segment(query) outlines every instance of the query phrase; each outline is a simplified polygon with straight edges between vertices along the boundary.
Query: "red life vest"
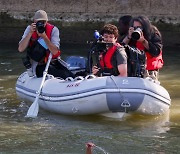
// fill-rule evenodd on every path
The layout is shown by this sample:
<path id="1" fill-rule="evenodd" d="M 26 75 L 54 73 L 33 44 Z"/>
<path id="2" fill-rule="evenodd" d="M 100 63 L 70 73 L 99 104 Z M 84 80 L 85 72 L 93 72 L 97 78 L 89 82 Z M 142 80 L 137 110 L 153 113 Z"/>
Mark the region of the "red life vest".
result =
<path id="1" fill-rule="evenodd" d="M 46 34 L 49 39 L 50 41 L 51 39 L 51 34 L 54 27 L 54 26 L 48 23 L 47 23 L 45 28 L 45 32 Z M 38 37 L 39 39 L 37 32 L 36 31 L 34 32 L 33 33 L 30 40 L 29 46 L 31 47 L 34 43 L 36 40 L 37 42 Z M 50 52 L 51 51 L 47 50 L 46 55 L 46 57 L 44 59 L 45 62 L 47 62 Z M 52 59 L 53 57 L 53 59 L 57 58 L 60 54 L 60 49 L 56 55 L 53 55 Z"/>
<path id="2" fill-rule="evenodd" d="M 162 57 L 162 50 L 161 50 L 159 55 L 156 57 L 151 56 L 148 52 L 144 52 L 146 53 L 147 60 L 147 64 L 146 69 L 149 70 L 156 70 L 162 68 L 162 67 L 164 63 Z M 141 43 L 137 41 L 136 43 L 136 47 L 140 50 L 145 50 L 145 48 L 142 43 Z"/>
<path id="3" fill-rule="evenodd" d="M 112 59 L 115 52 L 118 46 L 120 46 L 120 44 L 118 43 L 115 45 L 114 45 L 108 49 L 105 55 L 101 54 L 100 57 L 101 57 L 100 60 L 100 64 L 102 68 L 106 67 L 110 69 L 112 69 L 114 67 L 112 63 Z"/>
<path id="4" fill-rule="evenodd" d="M 120 44 L 118 43 L 115 45 L 114 45 L 108 49 L 106 53 L 102 53 L 99 58 L 100 58 L 99 64 L 100 64 L 102 71 L 102 75 L 105 74 L 115 75 L 115 76 L 119 75 L 119 72 L 117 67 L 116 64 L 114 54 L 115 56 L 115 51 L 116 51 L 118 46 L 120 46 Z"/>

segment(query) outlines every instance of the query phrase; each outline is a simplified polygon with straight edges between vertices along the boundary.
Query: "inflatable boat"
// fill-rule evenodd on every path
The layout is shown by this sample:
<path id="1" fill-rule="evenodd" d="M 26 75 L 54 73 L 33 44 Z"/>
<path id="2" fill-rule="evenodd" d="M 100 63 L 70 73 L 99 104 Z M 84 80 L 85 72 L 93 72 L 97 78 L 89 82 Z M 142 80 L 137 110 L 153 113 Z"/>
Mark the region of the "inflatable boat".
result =
<path id="1" fill-rule="evenodd" d="M 48 75 L 47 72 L 52 56 L 49 58 L 42 78 L 33 77 L 29 77 L 27 72 L 25 72 L 18 77 L 16 84 L 16 91 L 18 96 L 21 100 L 33 102 L 28 111 L 27 116 L 36 117 L 39 110 L 39 107 L 48 111 L 66 115 L 89 115 L 94 114 L 111 115 L 115 114 L 119 115 L 122 113 L 134 113 L 152 115 L 159 115 L 165 113 L 169 108 L 171 104 L 171 100 L 169 94 L 166 89 L 162 87 L 159 83 L 150 78 L 130 77 L 110 76 L 95 77 L 97 76 L 92 75 L 92 66 L 98 63 L 94 63 L 94 59 L 97 59 L 99 52 L 105 52 L 106 46 L 109 43 L 104 43 L 96 41 L 92 46 L 87 58 L 74 56 L 70 56 L 66 61 L 59 60 L 59 63 L 65 67 L 77 76 L 74 78 L 69 77 L 65 79 L 56 78 L 51 75 Z M 131 52 L 135 52 L 134 48 Z M 87 72 L 84 74 L 82 73 Z"/>
<path id="2" fill-rule="evenodd" d="M 169 108 L 171 104 L 171 100 L 169 94 L 166 89 L 161 86 L 160 84 L 149 78 L 145 79 L 136 77 L 124 77 L 112 76 L 96 77 L 93 75 L 88 75 L 84 77 L 68 78 L 64 80 L 56 78 L 51 75 L 47 75 L 40 93 L 38 101 L 39 107 L 48 111 L 66 115 L 84 115 L 97 114 L 120 113 L 135 113 L 151 115 L 157 115 L 165 113 Z M 16 91 L 18 96 L 21 100 L 31 102 L 31 103 L 35 100 L 42 78 L 29 77 L 26 71 L 18 77 L 16 85 Z"/>

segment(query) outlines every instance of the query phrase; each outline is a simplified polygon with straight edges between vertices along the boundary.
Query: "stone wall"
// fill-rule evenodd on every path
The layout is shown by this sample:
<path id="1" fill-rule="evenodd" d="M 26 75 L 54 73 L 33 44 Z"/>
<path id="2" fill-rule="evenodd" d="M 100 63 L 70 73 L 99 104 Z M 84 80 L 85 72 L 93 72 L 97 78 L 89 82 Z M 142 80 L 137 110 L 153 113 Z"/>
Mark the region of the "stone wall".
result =
<path id="1" fill-rule="evenodd" d="M 119 0 L 49 0 L 0 0 L 0 42 L 18 42 L 27 24 L 29 24 L 31 21 L 35 11 L 40 9 L 44 9 L 48 14 L 50 22 L 55 24 L 60 29 L 61 35 L 61 41 L 66 43 L 70 42 L 77 43 L 85 43 L 85 40 L 91 39 L 92 34 L 95 29 L 99 29 L 104 23 L 112 22 L 116 24 L 120 16 L 128 14 L 134 16 L 140 15 L 144 15 L 148 16 L 153 23 L 157 25 L 160 30 L 165 34 L 165 43 L 168 39 L 169 35 L 173 34 L 174 39 L 168 41 L 171 43 L 173 42 L 178 43 L 176 39 L 179 39 L 180 30 L 179 26 L 180 20 L 180 0 Z M 8 39 L 6 38 L 8 33 Z"/>

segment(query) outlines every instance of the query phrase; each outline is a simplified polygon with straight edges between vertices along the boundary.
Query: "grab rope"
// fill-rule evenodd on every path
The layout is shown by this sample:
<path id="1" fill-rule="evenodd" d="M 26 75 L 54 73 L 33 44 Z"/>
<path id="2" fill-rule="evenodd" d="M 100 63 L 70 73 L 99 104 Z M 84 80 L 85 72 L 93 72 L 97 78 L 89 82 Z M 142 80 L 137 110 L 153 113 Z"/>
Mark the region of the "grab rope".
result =
<path id="1" fill-rule="evenodd" d="M 81 76 L 77 76 L 74 80 L 75 81 L 79 80 L 83 80 L 85 79 Z"/>
<path id="2" fill-rule="evenodd" d="M 119 91 L 119 93 L 121 97 L 121 99 L 124 101 L 120 104 L 122 105 L 120 106 L 124 108 L 124 112 L 127 113 L 127 108 L 131 107 L 130 106 L 130 105 L 129 101 L 125 99 L 120 89 L 120 86 L 119 88 L 115 80 L 113 75 L 110 76 L 110 77 Z"/>
<path id="3" fill-rule="evenodd" d="M 96 78 L 96 76 L 94 75 L 87 75 L 85 78 L 81 76 L 77 76 L 77 77 L 73 79 L 72 77 L 68 77 L 64 80 L 67 81 L 72 81 L 83 80 L 87 80 Z"/>
<path id="4" fill-rule="evenodd" d="M 75 80 L 71 77 L 68 77 L 64 80 L 67 81 L 73 81 Z"/>
<path id="5" fill-rule="evenodd" d="M 115 80 L 114 81 L 114 76 L 112 74 L 110 77 L 114 83 L 116 87 L 119 91 L 119 93 L 122 99 L 124 100 L 124 96 L 122 94 L 120 90 L 120 86 L 119 88 L 118 86 Z"/>
<path id="6" fill-rule="evenodd" d="M 92 79 L 96 78 L 96 76 L 92 74 L 90 75 L 88 75 L 84 78 L 87 80 L 88 79 Z"/>

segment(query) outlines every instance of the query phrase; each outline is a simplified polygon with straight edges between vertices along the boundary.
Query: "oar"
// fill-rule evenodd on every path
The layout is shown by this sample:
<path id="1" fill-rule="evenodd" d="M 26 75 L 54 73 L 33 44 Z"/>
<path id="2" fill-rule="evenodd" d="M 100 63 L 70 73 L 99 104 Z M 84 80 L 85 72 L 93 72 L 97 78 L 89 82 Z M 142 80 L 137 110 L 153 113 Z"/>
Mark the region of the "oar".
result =
<path id="1" fill-rule="evenodd" d="M 52 54 L 50 52 L 48 59 L 45 69 L 43 73 L 43 75 L 41 83 L 38 91 L 37 92 L 36 98 L 35 99 L 33 103 L 30 107 L 27 113 L 26 117 L 37 117 L 37 115 L 39 111 L 39 105 L 38 101 L 40 96 L 43 85 L 44 84 L 47 73 L 50 63 L 50 62 L 52 58 Z"/>

